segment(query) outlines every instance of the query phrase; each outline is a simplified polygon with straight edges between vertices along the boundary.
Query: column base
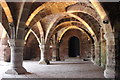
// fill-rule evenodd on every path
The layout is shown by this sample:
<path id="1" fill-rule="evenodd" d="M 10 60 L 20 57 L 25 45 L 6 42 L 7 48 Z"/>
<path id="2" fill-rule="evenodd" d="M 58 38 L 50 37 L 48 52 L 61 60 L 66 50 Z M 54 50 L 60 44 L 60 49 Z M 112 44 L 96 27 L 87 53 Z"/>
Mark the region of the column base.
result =
<path id="1" fill-rule="evenodd" d="M 114 70 L 106 69 L 104 72 L 104 77 L 107 78 L 115 78 L 115 71 Z"/>
<path id="2" fill-rule="evenodd" d="M 54 57 L 53 56 L 52 61 L 57 61 L 57 59 L 58 58 Z"/>
<path id="3" fill-rule="evenodd" d="M 100 66 L 100 61 L 99 57 L 96 57 L 94 61 L 95 64 Z"/>
<path id="4" fill-rule="evenodd" d="M 56 61 L 58 60 L 53 58 L 52 61 Z"/>
<path id="5" fill-rule="evenodd" d="M 24 67 L 20 67 L 22 68 L 14 68 L 10 69 L 5 72 L 7 74 L 17 74 L 15 75 L 24 74 L 28 74 L 28 73 Z"/>
<path id="6" fill-rule="evenodd" d="M 93 57 L 92 59 L 91 57 L 91 62 L 94 63 Z"/>
<path id="7" fill-rule="evenodd" d="M 61 59 L 59 58 L 57 58 L 56 61 L 61 61 Z"/>
<path id="8" fill-rule="evenodd" d="M 39 64 L 50 64 L 49 60 L 47 60 L 43 59 L 45 60 L 41 60 L 40 59 Z"/>
<path id="9" fill-rule="evenodd" d="M 61 61 L 60 58 L 52 58 L 51 62 L 52 61 Z"/>

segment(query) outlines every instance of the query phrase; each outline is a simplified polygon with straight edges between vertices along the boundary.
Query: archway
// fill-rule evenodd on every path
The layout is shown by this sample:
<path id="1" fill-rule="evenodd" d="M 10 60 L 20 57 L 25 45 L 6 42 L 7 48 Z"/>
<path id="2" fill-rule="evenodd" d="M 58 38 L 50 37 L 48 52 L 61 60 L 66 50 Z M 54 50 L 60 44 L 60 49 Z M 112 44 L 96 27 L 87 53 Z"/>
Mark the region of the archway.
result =
<path id="1" fill-rule="evenodd" d="M 68 52 L 69 57 L 75 57 L 80 56 L 80 42 L 78 38 L 74 36 L 70 38 L 69 43 L 68 42 L 69 48 L 68 47 L 69 50 L 69 54 Z"/>

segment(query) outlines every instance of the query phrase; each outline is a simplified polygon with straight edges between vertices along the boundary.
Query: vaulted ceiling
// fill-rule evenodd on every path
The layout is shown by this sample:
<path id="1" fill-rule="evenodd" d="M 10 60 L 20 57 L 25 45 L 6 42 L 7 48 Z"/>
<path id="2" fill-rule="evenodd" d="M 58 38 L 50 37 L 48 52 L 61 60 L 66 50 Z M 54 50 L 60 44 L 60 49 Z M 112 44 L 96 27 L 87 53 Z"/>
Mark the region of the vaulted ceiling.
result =
<path id="1" fill-rule="evenodd" d="M 75 29 L 78 29 L 84 32 L 86 32 L 87 35 L 94 40 L 99 40 L 100 38 L 100 28 L 103 27 L 105 33 L 106 32 L 112 32 L 111 23 L 105 24 L 104 22 L 108 23 L 107 22 L 111 21 L 111 17 L 110 17 L 113 10 L 116 10 L 114 9 L 109 7 L 109 5 L 113 6 L 118 3 L 105 3 L 94 2 L 91 0 L 90 1 L 86 0 L 86 2 L 46 2 L 34 2 L 36 1 L 30 2 L 7 2 L 4 0 L 0 3 L 3 9 L 3 14 L 2 23 L 8 34 L 10 37 L 10 29 L 9 24 L 13 23 L 17 34 L 17 35 L 21 33 L 20 30 L 24 28 L 26 30 L 26 36 L 28 36 L 31 30 L 31 32 L 33 31 L 38 38 L 43 37 L 45 38 L 45 41 L 47 41 L 56 33 L 62 29 L 65 29 L 61 31 L 61 36 L 65 30 L 73 29 L 67 27 L 74 26 L 75 26 Z"/>

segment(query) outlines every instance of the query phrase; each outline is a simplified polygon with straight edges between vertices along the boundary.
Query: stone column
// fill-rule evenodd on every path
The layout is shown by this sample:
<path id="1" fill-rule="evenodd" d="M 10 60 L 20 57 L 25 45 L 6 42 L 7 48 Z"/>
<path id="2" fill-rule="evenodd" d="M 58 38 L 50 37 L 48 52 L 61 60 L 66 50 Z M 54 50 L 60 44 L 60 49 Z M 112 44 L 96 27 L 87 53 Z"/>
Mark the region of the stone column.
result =
<path id="1" fill-rule="evenodd" d="M 104 76 L 107 78 L 115 78 L 115 47 L 114 34 L 112 33 L 106 33 L 104 36 L 107 42 L 106 41 L 107 46 L 105 47 L 107 47 L 107 51 L 106 58 L 107 58 L 106 63 L 106 68 L 104 72 Z"/>
<path id="2" fill-rule="evenodd" d="M 8 70 L 4 73 L 9 74 L 24 74 L 28 72 L 26 70 L 23 66 L 23 52 L 24 44 L 24 40 L 15 39 L 11 39 L 10 38 L 9 43 L 11 50 L 11 69 Z"/>
<path id="3" fill-rule="evenodd" d="M 57 43 L 56 48 L 56 52 L 57 56 L 56 57 L 57 61 L 60 61 L 60 57 L 59 50 L 59 43 Z"/>
<path id="4" fill-rule="evenodd" d="M 53 46 L 53 50 L 52 57 L 53 58 L 52 61 L 60 61 L 59 50 L 59 45 L 57 43 L 56 46 Z"/>
<path id="5" fill-rule="evenodd" d="M 95 52 L 94 48 L 94 44 L 91 44 L 91 60 L 94 64 L 95 54 L 95 53 L 94 50 Z"/>
<path id="6" fill-rule="evenodd" d="M 39 62 L 39 64 L 49 64 L 49 61 L 45 59 L 45 44 L 41 44 L 39 45 L 41 53 L 41 58 Z"/>
<path id="7" fill-rule="evenodd" d="M 95 61 L 94 59 L 95 63 L 96 64 L 100 65 L 100 46 L 99 42 L 96 42 L 95 45 Z"/>
<path id="8" fill-rule="evenodd" d="M 52 48 L 52 61 L 57 61 L 57 56 L 56 51 L 56 47 L 55 44 Z"/>

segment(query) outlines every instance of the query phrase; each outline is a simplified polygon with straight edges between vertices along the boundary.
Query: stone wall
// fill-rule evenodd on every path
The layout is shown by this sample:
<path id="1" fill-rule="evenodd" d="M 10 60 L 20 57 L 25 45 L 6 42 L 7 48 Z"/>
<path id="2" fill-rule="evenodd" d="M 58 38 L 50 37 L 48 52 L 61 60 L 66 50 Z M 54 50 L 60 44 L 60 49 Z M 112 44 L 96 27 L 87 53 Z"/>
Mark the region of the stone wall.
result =
<path id="1" fill-rule="evenodd" d="M 66 32 L 61 41 L 60 48 L 60 59 L 63 60 L 67 58 L 68 58 L 68 50 L 69 46 L 68 48 L 68 42 L 71 37 L 75 36 L 79 38 L 80 42 L 80 58 L 86 58 L 86 57 L 91 55 L 91 45 L 90 41 L 85 34 L 81 32 L 78 30 L 70 30 Z"/>
<path id="2" fill-rule="evenodd" d="M 40 50 L 38 42 L 34 35 L 31 33 L 28 38 L 25 45 L 24 49 L 24 53 L 23 56 L 25 60 L 30 60 L 31 59 L 35 60 L 39 60 L 40 56 Z"/>

